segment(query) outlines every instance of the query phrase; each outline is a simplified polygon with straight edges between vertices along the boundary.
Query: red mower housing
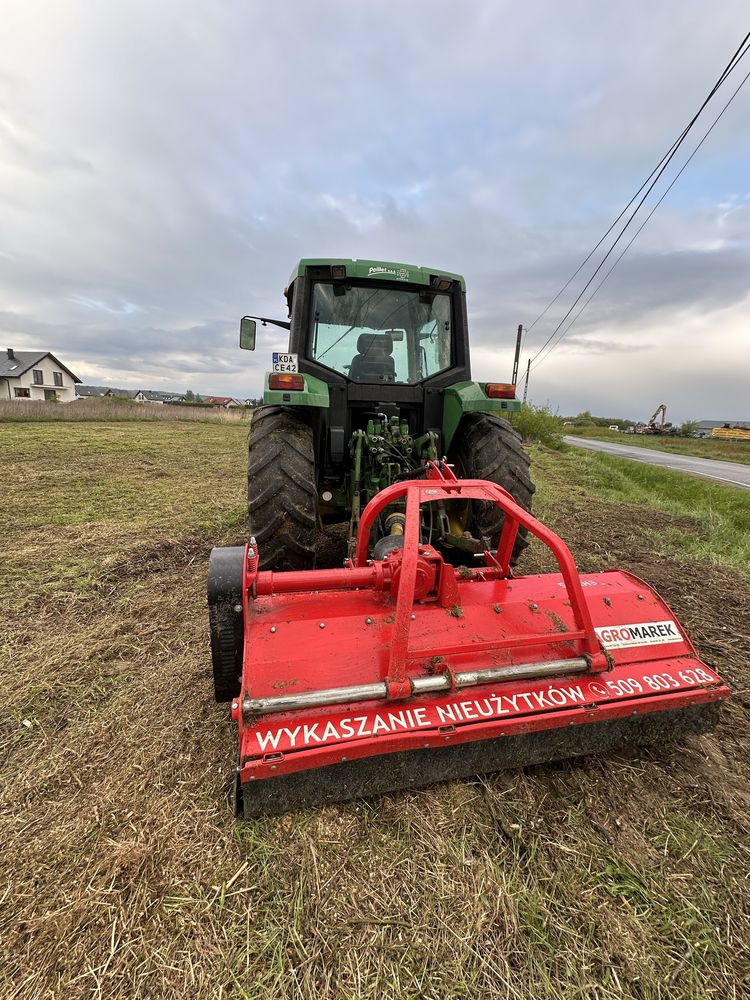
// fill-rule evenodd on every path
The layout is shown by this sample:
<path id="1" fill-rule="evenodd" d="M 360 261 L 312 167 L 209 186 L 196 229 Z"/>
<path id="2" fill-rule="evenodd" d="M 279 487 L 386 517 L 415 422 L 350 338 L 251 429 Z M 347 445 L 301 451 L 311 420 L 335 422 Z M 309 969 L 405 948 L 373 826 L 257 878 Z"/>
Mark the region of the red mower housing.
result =
<path id="1" fill-rule="evenodd" d="M 342 569 L 259 573 L 257 546 L 213 549 L 208 573 L 216 695 L 230 701 L 240 737 L 236 790 L 238 813 L 247 817 L 400 789 L 630 745 L 659 742 L 716 725 L 719 703 L 730 694 L 722 679 L 701 660 L 671 610 L 642 580 L 619 570 L 581 576 L 565 543 L 492 482 L 457 479 L 446 465 L 430 465 L 425 479 L 400 482 L 382 491 L 365 507 L 359 527 L 355 559 Z M 497 552 L 484 552 L 481 567 L 456 569 L 434 548 L 419 541 L 422 504 L 460 498 L 496 503 L 505 514 Z M 558 564 L 558 573 L 514 577 L 509 564 L 517 532 L 522 526 L 549 547 Z M 379 516 L 394 502 L 405 504 L 404 545 L 381 560 L 367 559 L 371 531 Z"/>

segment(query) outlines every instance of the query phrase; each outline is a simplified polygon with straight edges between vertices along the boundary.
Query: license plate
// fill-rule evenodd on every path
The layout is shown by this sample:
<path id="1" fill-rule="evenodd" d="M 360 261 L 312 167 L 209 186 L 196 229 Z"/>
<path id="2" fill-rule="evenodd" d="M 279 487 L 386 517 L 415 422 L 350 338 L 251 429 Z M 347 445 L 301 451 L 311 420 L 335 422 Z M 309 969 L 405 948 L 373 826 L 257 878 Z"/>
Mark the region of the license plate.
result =
<path id="1" fill-rule="evenodd" d="M 272 359 L 274 373 L 298 373 L 298 354 L 273 352 Z"/>

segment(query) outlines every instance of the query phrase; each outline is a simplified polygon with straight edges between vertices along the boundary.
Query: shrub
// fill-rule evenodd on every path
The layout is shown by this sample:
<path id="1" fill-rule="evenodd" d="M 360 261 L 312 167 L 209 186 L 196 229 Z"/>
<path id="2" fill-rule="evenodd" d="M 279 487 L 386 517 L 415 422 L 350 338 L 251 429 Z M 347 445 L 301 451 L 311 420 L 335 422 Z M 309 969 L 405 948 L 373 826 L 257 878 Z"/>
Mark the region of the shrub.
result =
<path id="1" fill-rule="evenodd" d="M 562 419 L 545 406 L 539 407 L 525 404 L 521 410 L 512 414 L 511 425 L 520 433 L 524 443 L 538 443 L 557 449 L 562 448 Z"/>

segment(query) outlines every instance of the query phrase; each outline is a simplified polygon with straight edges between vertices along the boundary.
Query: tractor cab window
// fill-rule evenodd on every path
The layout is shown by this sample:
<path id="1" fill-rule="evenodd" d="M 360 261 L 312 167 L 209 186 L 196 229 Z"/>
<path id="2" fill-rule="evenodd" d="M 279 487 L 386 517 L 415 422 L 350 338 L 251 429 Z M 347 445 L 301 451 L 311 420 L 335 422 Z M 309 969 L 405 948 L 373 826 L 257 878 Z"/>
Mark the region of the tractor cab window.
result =
<path id="1" fill-rule="evenodd" d="M 311 336 L 309 357 L 357 382 L 372 383 L 415 384 L 451 366 L 451 309 L 449 295 L 412 288 L 395 288 L 349 285 L 320 282 L 315 284 L 313 291 Z"/>

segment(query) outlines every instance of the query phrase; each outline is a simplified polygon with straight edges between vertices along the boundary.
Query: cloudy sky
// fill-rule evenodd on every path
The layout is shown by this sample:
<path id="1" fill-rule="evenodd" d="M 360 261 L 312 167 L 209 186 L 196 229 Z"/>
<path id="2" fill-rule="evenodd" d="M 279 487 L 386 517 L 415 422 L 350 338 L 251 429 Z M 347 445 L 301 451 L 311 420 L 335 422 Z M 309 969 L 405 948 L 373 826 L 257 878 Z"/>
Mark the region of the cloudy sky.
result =
<path id="1" fill-rule="evenodd" d="M 600 0 L 364 3 L 290 0 L 286 3 L 5 0 L 0 55 L 0 323 L 5 347 L 50 349 L 88 383 L 256 396 L 271 349 L 287 346 L 268 327 L 254 356 L 236 349 L 238 318 L 245 312 L 285 316 L 282 289 L 296 259 L 305 255 L 383 258 L 463 272 L 467 279 L 474 377 L 509 379 L 516 324 L 530 324 L 611 222 L 698 107 L 750 25 L 746 0 L 619 0 L 603 5 Z M 644 418 L 663 400 L 674 418 L 750 419 L 750 80 L 616 270 L 560 346 L 531 375 L 530 398 L 565 413 L 582 411 Z M 579 283 L 530 332 L 522 362 L 542 344 L 579 290 Z M 717 96 L 715 114 L 750 67 L 749 56 Z"/>

